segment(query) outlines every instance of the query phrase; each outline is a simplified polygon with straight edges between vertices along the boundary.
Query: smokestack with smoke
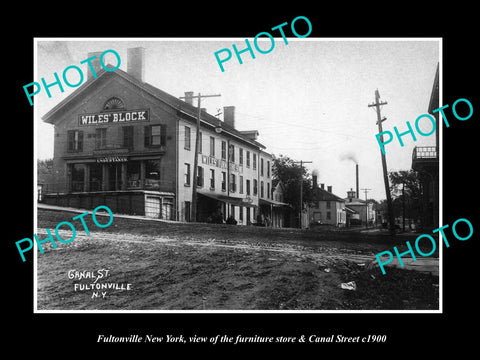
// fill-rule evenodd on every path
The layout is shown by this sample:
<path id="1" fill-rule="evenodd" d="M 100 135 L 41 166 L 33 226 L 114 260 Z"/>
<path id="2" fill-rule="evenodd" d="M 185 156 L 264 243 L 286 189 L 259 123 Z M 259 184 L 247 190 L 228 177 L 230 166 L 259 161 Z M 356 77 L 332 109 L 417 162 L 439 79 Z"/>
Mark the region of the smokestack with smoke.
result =
<path id="1" fill-rule="evenodd" d="M 358 164 L 358 162 L 356 158 L 355 154 L 351 153 L 353 152 L 347 152 L 349 153 L 345 153 L 340 156 L 340 160 L 350 160 L 357 164 Z"/>
<path id="2" fill-rule="evenodd" d="M 359 198 L 359 167 L 357 163 L 356 166 L 356 197 Z"/>
<path id="3" fill-rule="evenodd" d="M 354 153 L 352 152 L 347 152 L 341 155 L 340 156 L 340 160 L 349 160 L 353 161 L 356 165 L 356 197 L 359 198 L 359 170 L 358 161 Z"/>

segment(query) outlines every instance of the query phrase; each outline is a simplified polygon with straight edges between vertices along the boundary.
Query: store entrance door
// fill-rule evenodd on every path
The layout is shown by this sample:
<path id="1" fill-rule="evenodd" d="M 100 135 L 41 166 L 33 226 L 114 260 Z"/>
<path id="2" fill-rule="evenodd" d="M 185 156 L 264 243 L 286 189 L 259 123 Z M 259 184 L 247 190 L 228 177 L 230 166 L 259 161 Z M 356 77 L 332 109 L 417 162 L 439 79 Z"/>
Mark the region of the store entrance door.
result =
<path id="1" fill-rule="evenodd" d="M 108 186 L 107 191 L 117 191 L 121 189 L 121 164 L 117 163 L 113 163 L 115 164 L 108 164 L 108 170 L 107 168 L 108 174 Z"/>

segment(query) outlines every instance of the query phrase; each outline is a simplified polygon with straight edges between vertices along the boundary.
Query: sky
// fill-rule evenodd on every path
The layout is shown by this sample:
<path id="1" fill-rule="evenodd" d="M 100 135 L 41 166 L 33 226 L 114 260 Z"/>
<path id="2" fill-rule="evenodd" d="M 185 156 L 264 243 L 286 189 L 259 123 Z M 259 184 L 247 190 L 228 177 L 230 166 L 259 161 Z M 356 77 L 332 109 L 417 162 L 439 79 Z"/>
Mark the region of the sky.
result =
<path id="1" fill-rule="evenodd" d="M 35 82 L 44 77 L 47 84 L 54 81 L 53 73 L 57 72 L 60 78 L 66 66 L 76 65 L 83 69 L 86 80 L 87 64 L 80 65 L 89 52 L 115 50 L 121 57 L 120 69 L 127 70 L 127 47 L 145 47 L 145 74 L 144 81 L 177 97 L 183 96 L 186 91 L 204 94 L 221 94 L 221 97 L 203 98 L 201 106 L 214 116 L 223 110 L 223 106 L 235 106 L 235 127 L 239 130 L 259 130 L 259 141 L 267 147 L 266 151 L 276 156 L 285 155 L 297 161 L 313 161 L 305 165 L 310 173 L 315 169 L 318 173 L 318 182 L 332 187 L 334 194 L 345 198 L 350 187 L 355 189 L 355 163 L 359 163 L 359 187 L 369 189 L 367 197 L 379 200 L 386 198 L 381 162 L 380 149 L 375 136 L 378 132 L 376 112 L 367 105 L 375 101 L 375 89 L 379 91 L 382 100 L 388 103 L 381 108 L 381 114 L 387 118 L 382 129 L 392 131 L 395 125 L 401 133 L 407 130 L 406 120 L 414 126 L 417 117 L 427 112 L 437 65 L 441 57 L 441 40 L 434 38 L 379 39 L 289 38 L 286 45 L 281 37 L 275 39 L 273 50 L 266 54 L 258 52 L 250 38 L 255 58 L 248 51 L 241 54 L 243 64 L 239 63 L 232 48 L 234 43 L 240 51 L 246 47 L 245 38 L 167 39 L 90 39 L 36 38 L 36 55 Z M 76 89 L 65 85 L 63 94 L 57 87 L 50 87 L 51 98 L 42 90 L 34 99 L 37 153 L 39 159 L 53 158 L 53 126 L 42 121 L 41 117 Z M 410 170 L 413 147 L 435 145 L 435 135 L 424 137 L 417 134 L 417 142 L 408 135 L 403 137 L 404 148 L 396 139 L 385 147 L 388 171 Z M 226 48 L 232 52 L 232 58 L 223 64 L 225 71 L 221 71 L 213 53 Z M 272 47 L 269 38 L 259 38 L 258 46 L 264 50 Z M 426 121 L 419 124 L 423 132 L 429 132 L 432 125 Z M 117 64 L 115 57 L 110 53 L 105 56 L 105 63 Z M 73 73 L 70 82 L 76 83 Z"/>

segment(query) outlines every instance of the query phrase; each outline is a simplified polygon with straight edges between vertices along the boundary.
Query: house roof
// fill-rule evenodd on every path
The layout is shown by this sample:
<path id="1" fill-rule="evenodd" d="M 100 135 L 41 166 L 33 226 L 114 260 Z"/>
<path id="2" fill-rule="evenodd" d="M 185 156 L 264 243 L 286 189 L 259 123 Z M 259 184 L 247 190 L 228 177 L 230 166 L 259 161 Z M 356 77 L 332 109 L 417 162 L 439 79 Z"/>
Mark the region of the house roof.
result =
<path id="1" fill-rule="evenodd" d="M 283 182 L 280 179 L 276 178 L 272 178 L 272 187 L 274 190 L 277 186 L 277 185 L 281 187 L 283 191 L 284 189 L 285 191 L 285 186 Z"/>
<path id="2" fill-rule="evenodd" d="M 346 204 L 346 205 L 353 206 L 365 206 L 365 200 L 364 200 L 357 198 L 352 198 L 352 200 L 350 203 L 349 198 L 345 198 L 344 200 Z"/>
<path id="3" fill-rule="evenodd" d="M 355 214 L 359 212 L 357 211 L 354 209 L 353 209 L 346 205 L 345 208 L 347 212 L 353 213 Z"/>
<path id="4" fill-rule="evenodd" d="M 315 189 L 314 187 L 314 196 L 317 201 L 332 201 L 345 202 L 345 200 L 334 194 L 327 191 L 327 190 L 320 188 L 316 187 Z"/>
<path id="5" fill-rule="evenodd" d="M 67 107 L 74 99 L 82 95 L 95 84 L 105 77 L 118 76 L 126 80 L 147 93 L 175 109 L 181 113 L 185 114 L 193 119 L 197 118 L 198 108 L 172 95 L 145 82 L 142 82 L 126 72 L 120 69 L 113 71 L 108 71 L 103 68 L 97 72 L 97 77 L 89 79 L 75 91 L 55 106 L 42 117 L 42 121 L 53 124 L 57 122 L 56 114 Z M 250 138 L 245 134 L 203 110 L 201 113 L 201 121 L 205 124 L 209 125 L 213 128 L 220 126 L 223 132 L 263 149 L 267 148 L 264 145 Z M 114 68 L 108 64 L 107 67 Z"/>
<path id="6" fill-rule="evenodd" d="M 437 66 L 434 81 L 432 88 L 432 89 L 429 102 L 428 111 L 431 114 L 433 114 L 433 110 L 438 108 L 439 104 L 439 63 L 437 63 Z"/>

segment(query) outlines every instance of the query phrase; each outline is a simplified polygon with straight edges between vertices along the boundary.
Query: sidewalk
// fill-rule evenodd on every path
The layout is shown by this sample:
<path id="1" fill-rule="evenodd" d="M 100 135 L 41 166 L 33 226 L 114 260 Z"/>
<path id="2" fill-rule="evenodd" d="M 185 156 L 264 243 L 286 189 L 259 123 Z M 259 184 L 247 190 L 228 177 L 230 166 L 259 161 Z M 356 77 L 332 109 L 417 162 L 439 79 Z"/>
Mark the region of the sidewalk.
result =
<path id="1" fill-rule="evenodd" d="M 400 264 L 398 258 L 394 258 L 390 263 L 384 265 L 384 267 L 394 267 L 402 269 L 412 270 L 429 273 L 428 272 L 432 273 L 432 275 L 439 276 L 439 258 L 421 258 L 417 257 L 415 262 L 412 258 L 401 258 L 404 265 L 403 268 Z M 374 259 L 373 265 L 378 267 L 379 266 L 378 262 Z M 388 270 L 385 270 L 387 274 L 388 274 Z"/>
<path id="2" fill-rule="evenodd" d="M 61 211 L 65 211 L 77 213 L 92 212 L 93 210 L 82 209 L 69 207 L 65 207 L 59 206 L 40 203 L 37 203 L 37 208 L 46 210 Z M 173 223 L 177 224 L 179 223 L 183 223 L 182 221 L 168 220 L 156 218 L 152 218 L 144 216 L 138 215 L 130 215 L 113 213 L 114 217 L 117 218 L 135 219 L 139 220 L 156 221 L 167 223 Z M 98 215 L 107 215 L 99 211 Z"/>

